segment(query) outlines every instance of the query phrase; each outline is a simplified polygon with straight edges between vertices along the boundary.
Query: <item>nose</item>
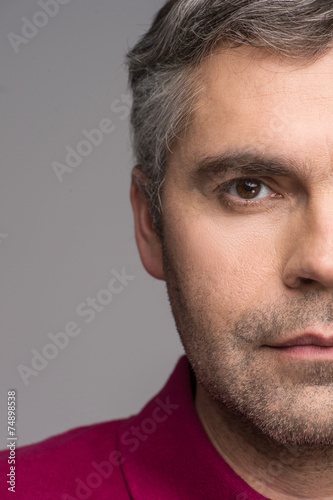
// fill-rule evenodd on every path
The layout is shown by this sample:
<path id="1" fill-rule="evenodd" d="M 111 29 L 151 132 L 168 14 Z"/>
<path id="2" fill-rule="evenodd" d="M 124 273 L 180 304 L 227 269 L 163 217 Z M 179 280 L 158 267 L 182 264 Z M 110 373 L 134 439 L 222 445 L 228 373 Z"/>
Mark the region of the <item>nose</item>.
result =
<path id="1" fill-rule="evenodd" d="M 329 202 L 327 198 L 309 206 L 298 222 L 297 227 L 293 227 L 293 233 L 288 235 L 289 243 L 289 252 L 283 272 L 283 280 L 286 286 L 293 289 L 301 288 L 303 286 L 309 287 L 310 285 L 325 288 L 333 288 L 333 195 L 331 194 Z"/>

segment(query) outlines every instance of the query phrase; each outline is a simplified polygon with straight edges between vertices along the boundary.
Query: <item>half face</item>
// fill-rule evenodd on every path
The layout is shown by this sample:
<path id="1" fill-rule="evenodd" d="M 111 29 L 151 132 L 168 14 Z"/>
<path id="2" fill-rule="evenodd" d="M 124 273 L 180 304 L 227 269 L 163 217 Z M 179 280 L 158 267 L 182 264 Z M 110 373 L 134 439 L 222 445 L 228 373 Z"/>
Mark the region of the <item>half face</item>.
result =
<path id="1" fill-rule="evenodd" d="M 156 253 L 150 258 L 156 275 L 166 280 L 171 308 L 187 355 L 203 390 L 220 405 L 244 416 L 267 435 L 279 442 L 308 443 L 333 443 L 333 165 L 333 54 L 329 53 L 312 64 L 291 63 L 242 48 L 216 54 L 202 64 L 200 78 L 202 88 L 190 127 L 174 147 L 168 164 L 163 196 L 164 230 L 163 259 Z"/>

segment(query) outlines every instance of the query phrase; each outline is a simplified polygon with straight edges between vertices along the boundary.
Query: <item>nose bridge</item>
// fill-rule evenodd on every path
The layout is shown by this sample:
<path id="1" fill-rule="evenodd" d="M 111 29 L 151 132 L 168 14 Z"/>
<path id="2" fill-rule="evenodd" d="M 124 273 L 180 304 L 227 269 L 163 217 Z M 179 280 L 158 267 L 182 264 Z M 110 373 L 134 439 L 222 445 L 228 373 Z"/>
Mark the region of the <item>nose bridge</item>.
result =
<path id="1" fill-rule="evenodd" d="M 312 200 L 308 207 L 305 219 L 307 222 L 307 228 L 306 235 L 309 241 L 309 249 L 313 251 L 313 256 L 319 259 L 324 259 L 327 257 L 331 257 L 332 263 L 333 238 L 333 189 L 331 193 L 319 194 L 314 198 Z"/>
<path id="2" fill-rule="evenodd" d="M 285 280 L 287 285 L 293 288 L 303 280 L 312 280 L 320 283 L 326 287 L 333 287 L 333 189 L 323 191 L 319 191 L 309 199 L 306 209 L 299 218 L 297 222 L 297 227 L 294 228 L 295 234 L 290 235 L 293 249 L 285 269 Z"/>

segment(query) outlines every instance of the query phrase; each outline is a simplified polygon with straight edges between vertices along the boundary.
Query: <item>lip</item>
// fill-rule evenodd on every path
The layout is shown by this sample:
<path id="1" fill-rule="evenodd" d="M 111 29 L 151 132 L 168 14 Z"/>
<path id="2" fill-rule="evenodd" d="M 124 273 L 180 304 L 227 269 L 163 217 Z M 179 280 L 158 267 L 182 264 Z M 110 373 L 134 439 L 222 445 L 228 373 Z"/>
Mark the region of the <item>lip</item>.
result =
<path id="1" fill-rule="evenodd" d="M 291 339 L 273 346 L 271 347 L 282 347 L 303 346 L 311 346 L 309 345 L 324 347 L 333 347 L 333 336 L 327 336 L 315 334 L 306 334 L 298 336 Z"/>
<path id="2" fill-rule="evenodd" d="M 315 331 L 308 329 L 305 331 L 301 332 L 278 344 L 266 346 L 270 348 L 277 355 L 282 358 L 310 360 L 317 360 L 324 359 L 333 361 L 333 336 L 331 332 L 320 330 Z"/>

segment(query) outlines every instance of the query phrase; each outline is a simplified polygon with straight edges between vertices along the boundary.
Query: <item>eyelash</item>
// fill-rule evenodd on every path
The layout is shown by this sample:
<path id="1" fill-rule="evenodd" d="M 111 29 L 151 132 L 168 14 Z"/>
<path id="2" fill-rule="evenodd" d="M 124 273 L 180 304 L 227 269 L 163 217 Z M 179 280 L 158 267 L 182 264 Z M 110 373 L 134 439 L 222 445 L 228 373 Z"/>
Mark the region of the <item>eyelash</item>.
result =
<path id="1" fill-rule="evenodd" d="M 276 192 L 267 184 L 263 181 L 257 178 L 249 177 L 239 177 L 218 185 L 215 189 L 217 193 L 218 197 L 222 203 L 228 207 L 248 208 L 253 207 L 257 207 L 272 201 L 277 198 L 282 198 L 282 195 Z M 227 191 L 231 188 L 237 185 L 239 181 L 251 181 L 260 184 L 260 188 L 265 187 L 274 192 L 269 196 L 267 196 L 258 200 L 245 199 L 243 200 L 236 200 L 233 196 L 233 199 L 227 197 L 228 195 Z"/>

